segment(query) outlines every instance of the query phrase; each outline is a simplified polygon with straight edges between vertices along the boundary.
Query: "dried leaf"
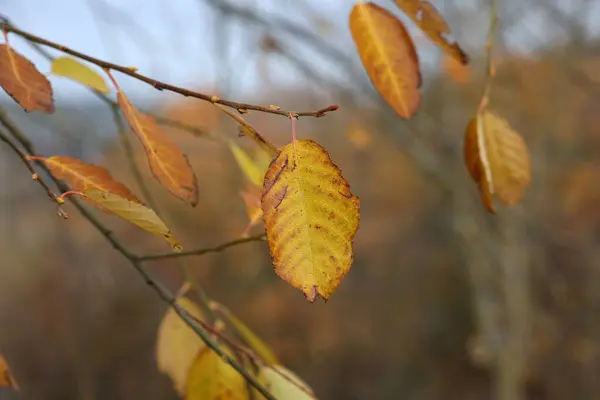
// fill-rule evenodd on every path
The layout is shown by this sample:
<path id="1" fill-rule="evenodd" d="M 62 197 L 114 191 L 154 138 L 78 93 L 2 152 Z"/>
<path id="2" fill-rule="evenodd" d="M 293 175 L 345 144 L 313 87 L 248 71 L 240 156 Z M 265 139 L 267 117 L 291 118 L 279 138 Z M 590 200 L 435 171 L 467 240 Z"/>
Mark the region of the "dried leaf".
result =
<path id="1" fill-rule="evenodd" d="M 450 43 L 444 35 L 452 32 L 444 18 L 430 2 L 425 0 L 395 0 L 396 5 L 406 13 L 417 26 L 437 45 L 445 52 L 462 64 L 467 64 L 469 60 L 466 54 L 457 43 Z"/>
<path id="2" fill-rule="evenodd" d="M 206 348 L 200 351 L 190 369 L 186 389 L 185 400 L 247 400 L 249 397 L 244 378 L 232 367 L 228 364 L 217 354 L 211 349 Z M 225 349 L 227 354 L 231 353 Z"/>
<path id="3" fill-rule="evenodd" d="M 153 210 L 137 202 L 126 199 L 114 193 L 106 192 L 95 189 L 91 189 L 83 192 L 86 197 L 101 206 L 103 210 L 107 210 L 147 231 L 163 238 L 170 243 L 174 251 L 181 251 L 181 245 L 174 237 L 169 229 Z"/>
<path id="4" fill-rule="evenodd" d="M 230 140 L 229 145 L 231 150 L 240 168 L 248 180 L 258 187 L 262 187 L 264 178 L 264 175 L 266 171 L 266 167 L 263 168 L 254 160 L 242 149 L 234 142 Z"/>
<path id="5" fill-rule="evenodd" d="M 491 196 L 496 195 L 500 201 L 509 206 L 517 203 L 521 200 L 524 189 L 531 181 L 530 158 L 526 143 L 519 134 L 512 130 L 508 122 L 495 114 L 486 111 L 482 116 L 474 118 L 467 127 L 465 136 L 464 151 L 465 163 L 474 181 L 478 183 L 484 205 L 492 213 L 496 213 Z"/>
<path id="6" fill-rule="evenodd" d="M 185 200 L 193 206 L 197 206 L 198 196 L 197 180 L 186 155 L 182 153 L 173 140 L 162 131 L 153 117 L 137 111 L 117 85 L 117 100 L 132 130 L 138 137 L 143 145 L 154 177 L 170 192 L 175 196 Z"/>
<path id="7" fill-rule="evenodd" d="M 83 192 L 87 190 L 93 189 L 105 192 L 110 192 L 132 201 L 142 204 L 126 186 L 115 180 L 105 168 L 90 164 L 87 164 L 78 159 L 65 156 L 53 156 L 42 160 L 54 177 L 67 182 L 73 191 Z"/>
<path id="8" fill-rule="evenodd" d="M 418 57 L 412 40 L 403 24 L 391 12 L 373 3 L 369 2 L 356 4 L 351 11 L 349 22 L 352 35 L 362 62 L 374 86 L 390 106 L 403 118 L 411 118 L 419 108 L 421 79 Z"/>
<path id="9" fill-rule="evenodd" d="M 54 113 L 53 91 L 49 81 L 36 68 L 30 61 L 15 51 L 7 44 L 0 44 L 0 86 L 27 112 L 37 110 L 43 113 L 50 114 Z"/>
<path id="10" fill-rule="evenodd" d="M 234 328 L 247 345 L 265 362 L 269 365 L 274 365 L 278 363 L 277 358 L 271 348 L 260 339 L 255 333 L 227 308 L 219 303 L 213 302 L 211 307 L 221 312 L 225 318 Z"/>
<path id="11" fill-rule="evenodd" d="M 2 354 L 0 354 L 0 387 L 7 387 L 12 388 L 19 391 L 19 387 L 11 373 L 8 364 Z"/>
<path id="12" fill-rule="evenodd" d="M 278 400 L 313 400 L 317 399 L 310 387 L 291 371 L 280 365 L 272 367 L 261 367 L 259 374 L 259 380 L 269 392 Z M 259 392 L 255 391 L 255 399 L 265 399 Z"/>
<path id="13" fill-rule="evenodd" d="M 188 378 L 188 373 L 196 357 L 205 346 L 204 342 L 197 335 L 179 316 L 171 307 L 166 312 L 162 320 L 158 329 L 156 348 L 156 357 L 159 370 L 169 376 L 173 383 L 175 390 L 184 397 Z M 180 307 L 198 320 L 204 320 L 204 315 L 198 306 L 192 301 L 185 297 L 179 297 L 177 301 Z"/>
<path id="14" fill-rule="evenodd" d="M 73 80 L 103 93 L 109 93 L 110 91 L 103 78 L 95 71 L 77 60 L 70 57 L 59 57 L 52 62 L 51 69 L 53 74 L 65 77 Z"/>
<path id="15" fill-rule="evenodd" d="M 255 186 L 251 184 L 248 184 L 248 187 L 240 193 L 241 196 L 246 206 L 246 211 L 250 221 L 243 233 L 243 236 L 248 236 L 250 229 L 258 224 L 262 221 L 263 215 L 261 204 L 261 199 L 262 189 Z"/>
<path id="16" fill-rule="evenodd" d="M 284 146 L 266 173 L 262 199 L 262 206 L 268 242 L 276 273 L 293 286 L 303 291 L 311 303 L 320 295 L 326 300 L 334 292 L 350 269 L 353 259 L 353 240 L 359 224 L 359 199 L 351 194 L 347 181 L 343 178 L 339 169 L 331 160 L 326 150 L 314 141 L 303 139 Z"/>

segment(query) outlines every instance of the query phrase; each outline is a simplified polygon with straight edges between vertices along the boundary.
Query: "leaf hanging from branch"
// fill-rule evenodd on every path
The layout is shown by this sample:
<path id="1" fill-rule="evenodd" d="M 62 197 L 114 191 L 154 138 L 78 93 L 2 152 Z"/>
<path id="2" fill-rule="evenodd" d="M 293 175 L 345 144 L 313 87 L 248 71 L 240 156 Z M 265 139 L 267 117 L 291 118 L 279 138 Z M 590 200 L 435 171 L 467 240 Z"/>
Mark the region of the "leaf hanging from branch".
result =
<path id="1" fill-rule="evenodd" d="M 181 251 L 182 247 L 174 237 L 169 229 L 153 210 L 137 202 L 126 199 L 114 193 L 106 192 L 94 189 L 83 191 L 83 195 L 92 201 L 100 205 L 103 210 L 107 210 L 149 232 L 161 237 L 167 241 L 175 251 Z"/>
<path id="2" fill-rule="evenodd" d="M 19 387 L 11 373 L 8 365 L 5 359 L 1 353 L 0 356 L 0 388 L 5 387 L 12 388 L 19 391 Z"/>
<path id="3" fill-rule="evenodd" d="M 457 43 L 450 43 L 444 35 L 450 34 L 451 30 L 444 18 L 434 6 L 429 1 L 423 0 L 395 0 L 396 5 L 408 15 L 411 19 L 435 44 L 461 64 L 466 65 L 469 60 L 466 54 Z"/>
<path id="4" fill-rule="evenodd" d="M 483 202 L 489 212 L 495 213 L 492 195 L 497 196 L 500 201 L 509 206 L 517 204 L 522 198 L 524 188 L 531 182 L 530 157 L 525 141 L 519 134 L 512 130 L 508 122 L 495 114 L 486 111 L 481 115 L 473 119 L 467 127 L 465 136 L 464 149 L 465 162 L 472 178 L 478 184 Z"/>
<path id="5" fill-rule="evenodd" d="M 270 165 L 265 177 L 262 199 L 262 206 L 269 247 L 276 273 L 293 286 L 303 291 L 308 301 L 313 302 L 319 295 L 326 300 L 334 292 L 350 269 L 353 259 L 353 240 L 359 224 L 359 198 L 351 194 L 347 181 L 343 178 L 339 169 L 331 160 L 327 151 L 313 140 L 303 139 L 291 143 L 283 147 L 277 157 Z"/>
<path id="6" fill-rule="evenodd" d="M 69 57 L 60 57 L 53 60 L 51 67 L 52 73 L 59 76 L 65 77 L 80 83 L 86 86 L 94 89 L 102 93 L 107 93 L 111 92 L 101 75 L 76 59 Z"/>
<path id="7" fill-rule="evenodd" d="M 202 340 L 197 335 L 177 314 L 174 310 L 170 307 L 165 314 L 158 329 L 156 348 L 156 357 L 159 370 L 169 376 L 173 383 L 175 390 L 182 396 L 186 395 L 185 394 L 189 370 L 200 351 L 206 347 Z M 189 314 L 199 320 L 204 320 L 204 316 L 199 307 L 192 301 L 185 297 L 179 297 L 176 302 Z"/>
<path id="8" fill-rule="evenodd" d="M 27 113 L 36 110 L 46 114 L 52 114 L 55 110 L 53 100 L 53 91 L 50 83 L 46 77 L 40 73 L 30 61 L 15 51 L 7 44 L 0 44 L 0 85 Z"/>
<path id="9" fill-rule="evenodd" d="M 109 75 L 117 90 L 117 97 L 118 103 L 130 127 L 142 143 L 152 172 L 155 178 L 173 195 L 186 201 L 193 206 L 197 206 L 198 196 L 197 179 L 187 157 L 177 146 L 173 140 L 162 131 L 154 118 L 137 110 L 122 91 L 113 77 Z"/>
<path id="10" fill-rule="evenodd" d="M 259 380 L 264 386 L 276 399 L 287 400 L 315 400 L 317 399 L 310 387 L 295 374 L 291 371 L 280 365 L 272 367 L 261 367 L 259 374 Z M 256 391 L 255 399 L 265 399 L 261 394 Z"/>
<path id="11" fill-rule="evenodd" d="M 421 76 L 418 57 L 412 40 L 403 24 L 389 11 L 378 5 L 369 2 L 356 4 L 352 9 L 349 20 L 350 30 L 362 62 L 374 86 L 386 101 L 396 112 L 402 118 L 411 118 L 419 108 L 420 102 L 420 96 Z"/>
<path id="12" fill-rule="evenodd" d="M 185 399 L 188 400 L 248 400 L 248 392 L 244 378 L 211 349 L 206 348 L 200 351 L 190 369 L 187 382 Z M 225 349 L 225 353 L 231 353 Z"/>

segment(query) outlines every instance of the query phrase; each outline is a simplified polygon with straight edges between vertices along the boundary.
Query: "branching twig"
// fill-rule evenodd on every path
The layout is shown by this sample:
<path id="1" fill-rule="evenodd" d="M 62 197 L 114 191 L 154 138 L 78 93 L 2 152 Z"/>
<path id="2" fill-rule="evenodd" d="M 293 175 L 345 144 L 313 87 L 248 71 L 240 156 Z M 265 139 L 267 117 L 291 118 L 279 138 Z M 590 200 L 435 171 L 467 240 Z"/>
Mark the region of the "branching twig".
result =
<path id="1" fill-rule="evenodd" d="M 240 112 L 251 110 L 280 115 L 287 116 L 292 113 L 300 117 L 304 116 L 321 117 L 327 113 L 339 109 L 337 105 L 330 106 L 314 111 L 293 112 L 271 107 L 242 103 L 224 99 L 220 99 L 218 96 L 210 95 L 171 85 L 151 78 L 136 72 L 136 68 L 122 66 L 95 58 L 69 48 L 21 30 L 7 23 L 0 23 L 0 29 L 6 32 L 12 32 L 30 41 L 50 47 L 84 60 L 96 65 L 102 68 L 117 71 L 153 86 L 156 90 L 165 90 L 180 94 L 187 97 L 192 97 L 217 104 L 223 105 L 237 110 Z"/>

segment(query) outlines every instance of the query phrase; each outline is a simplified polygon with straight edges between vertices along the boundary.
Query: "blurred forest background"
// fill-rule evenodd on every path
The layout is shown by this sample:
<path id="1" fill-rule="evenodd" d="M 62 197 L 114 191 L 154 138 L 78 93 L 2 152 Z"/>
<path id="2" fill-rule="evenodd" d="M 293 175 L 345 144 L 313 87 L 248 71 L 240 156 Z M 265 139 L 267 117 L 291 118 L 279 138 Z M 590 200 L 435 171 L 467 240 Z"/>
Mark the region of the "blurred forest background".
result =
<path id="1" fill-rule="evenodd" d="M 447 59 L 399 12 L 416 41 L 424 75 L 423 104 L 417 116 L 408 123 L 396 117 L 370 85 L 350 37 L 347 20 L 353 1 L 280 0 L 86 1 L 1 0 L 0 13 L 25 30 L 96 57 L 138 67 L 142 73 L 167 82 L 243 102 L 279 105 L 288 110 L 315 109 L 338 103 L 342 109 L 321 119 L 301 118 L 298 124 L 299 137 L 317 139 L 330 153 L 361 202 L 361 222 L 355 241 L 355 264 L 330 301 L 311 304 L 274 273 L 265 242 L 253 242 L 216 254 L 188 258 L 188 263 L 210 297 L 226 305 L 270 344 L 283 362 L 308 382 L 322 400 L 435 399 L 600 399 L 600 182 L 600 23 L 600 0 L 498 0 L 499 30 L 495 43 L 496 72 L 490 109 L 503 115 L 525 137 L 532 154 L 532 182 L 521 205 L 488 216 L 462 160 L 464 129 L 476 111 L 484 81 L 484 47 L 490 16 L 487 0 L 432 0 L 449 22 L 454 35 L 473 60 L 464 68 Z M 170 381 L 157 370 L 154 350 L 157 327 L 166 307 L 121 256 L 68 204 L 69 220 L 63 221 L 10 148 L 0 145 L 0 345 L 23 392 L 19 396 L 0 389 L 0 399 L 177 399 Z M 122 76 L 122 87 L 136 105 L 199 128 L 195 134 L 177 128 L 167 128 L 189 157 L 199 179 L 200 203 L 193 210 L 167 194 L 151 177 L 137 139 L 133 141 L 137 159 L 168 223 L 187 248 L 211 246 L 239 237 L 248 222 L 241 196 L 244 179 L 228 148 L 213 137 L 233 138 L 250 152 L 255 146 L 247 138 L 237 138 L 237 126 L 207 103 L 161 92 Z M 109 107 L 76 84 L 51 75 L 57 101 L 56 115 L 26 114 L 3 93 L 0 105 L 45 155 L 68 155 L 105 166 L 139 195 Z M 162 241 L 115 217 L 100 215 L 137 253 L 167 251 Z M 289 121 L 281 117 L 251 113 L 247 119 L 279 146 L 290 141 Z M 183 279 L 176 261 L 149 263 L 153 272 L 174 291 Z M 11 36 L 11 44 L 45 72 L 49 65 L 22 40 Z M 391 0 L 377 2 L 396 12 Z"/>

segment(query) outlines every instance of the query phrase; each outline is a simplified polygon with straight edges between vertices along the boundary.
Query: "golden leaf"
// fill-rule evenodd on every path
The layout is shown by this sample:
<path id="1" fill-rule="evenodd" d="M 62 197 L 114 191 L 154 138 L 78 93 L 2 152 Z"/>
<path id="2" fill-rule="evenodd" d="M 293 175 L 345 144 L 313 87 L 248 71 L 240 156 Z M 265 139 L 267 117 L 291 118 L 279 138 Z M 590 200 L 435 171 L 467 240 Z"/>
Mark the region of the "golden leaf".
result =
<path id="1" fill-rule="evenodd" d="M 35 65 L 18 53 L 13 50 L 8 44 L 0 44 L 0 86 L 27 112 L 37 110 L 43 113 L 50 114 L 54 113 L 53 91 L 49 81 L 36 69 Z"/>
<path id="2" fill-rule="evenodd" d="M 173 140 L 162 131 L 153 117 L 137 111 L 117 85 L 117 100 L 133 132 L 138 136 L 145 150 L 153 176 L 170 192 L 194 206 L 198 203 L 198 190 L 196 177 L 186 155 L 182 153 Z"/>
<path id="3" fill-rule="evenodd" d="M 158 331 L 156 347 L 156 357 L 159 370 L 169 376 L 173 383 L 175 390 L 184 397 L 188 378 L 188 373 L 196 357 L 205 346 L 204 342 L 198 336 L 179 316 L 171 307 L 166 312 L 159 326 Z M 176 302 L 189 314 L 199 320 L 204 320 L 204 315 L 198 306 L 192 301 L 185 297 L 179 297 Z"/>
<path id="4" fill-rule="evenodd" d="M 433 5 L 429 1 L 423 0 L 395 0 L 396 5 L 406 13 L 417 26 L 437 45 L 445 52 L 451 56 L 461 64 L 467 64 L 469 60 L 466 54 L 457 43 L 451 43 L 443 35 L 451 33 L 449 26 L 443 17 Z"/>
<path id="5" fill-rule="evenodd" d="M 310 387 L 291 371 L 280 365 L 272 367 L 261 367 L 259 374 L 259 381 L 277 400 L 313 400 L 317 399 Z M 255 390 L 255 399 L 264 399 L 264 396 Z"/>
<path id="6" fill-rule="evenodd" d="M 248 180 L 257 186 L 262 187 L 264 178 L 264 175 L 266 171 L 266 165 L 263 169 L 261 165 L 260 165 L 254 160 L 242 149 L 234 142 L 230 140 L 229 145 L 231 150 L 240 168 Z"/>
<path id="7" fill-rule="evenodd" d="M 41 159 L 55 178 L 62 180 L 68 183 L 72 190 L 82 192 L 92 189 L 106 192 L 110 192 L 132 201 L 142 204 L 126 186 L 115 180 L 105 168 L 90 164 L 87 164 L 78 159 L 65 156 L 54 156 L 47 158 Z"/>
<path id="8" fill-rule="evenodd" d="M 419 108 L 421 79 L 418 56 L 412 40 L 403 24 L 391 12 L 373 3 L 369 2 L 356 4 L 352 10 L 349 18 L 350 30 L 362 62 L 374 86 L 390 106 L 403 118 L 411 118 Z"/>
<path id="9" fill-rule="evenodd" d="M 508 122 L 495 114 L 486 111 L 481 117 L 474 118 L 467 127 L 465 136 L 464 149 L 465 163 L 474 181 L 478 183 L 484 205 L 492 213 L 496 213 L 491 196 L 496 195 L 500 201 L 507 205 L 514 205 L 521 200 L 524 189 L 531 181 L 530 158 L 526 143 L 519 134 L 512 130 Z"/>
<path id="10" fill-rule="evenodd" d="M 246 325 L 226 307 L 216 302 L 212 302 L 210 307 L 221 312 L 225 318 L 249 347 L 268 365 L 273 365 L 278 363 L 278 360 L 271 348 L 261 339 Z"/>
<path id="11" fill-rule="evenodd" d="M 103 93 L 109 93 L 110 91 L 103 78 L 96 72 L 79 61 L 70 57 L 59 57 L 52 61 L 51 70 L 53 74 L 68 78 Z"/>
<path id="12" fill-rule="evenodd" d="M 313 140 L 303 139 L 284 146 L 267 171 L 261 200 L 270 252 L 276 273 L 293 286 L 303 291 L 311 303 L 320 295 L 326 300 L 334 292 L 350 269 L 353 259 L 353 240 L 359 224 L 359 199 L 351 194 L 347 181 L 343 178 L 339 169 L 331 160 L 327 151 Z"/>
<path id="13" fill-rule="evenodd" d="M 19 387 L 11 373 L 8 364 L 2 354 L 0 354 L 0 387 L 7 387 L 12 388 L 19 391 Z"/>
<path id="14" fill-rule="evenodd" d="M 114 193 L 106 192 L 95 189 L 90 189 L 83 192 L 84 196 L 101 206 L 103 210 L 107 210 L 149 232 L 161 237 L 171 244 L 174 251 L 181 251 L 181 245 L 174 237 L 169 229 L 153 210 L 137 202 L 126 199 Z"/>
<path id="15" fill-rule="evenodd" d="M 248 400 L 249 395 L 244 378 L 232 367 L 228 364 L 217 354 L 209 348 L 205 348 L 199 352 L 189 371 L 186 389 L 185 400 Z M 231 354 L 225 349 L 223 349 L 226 353 Z"/>

